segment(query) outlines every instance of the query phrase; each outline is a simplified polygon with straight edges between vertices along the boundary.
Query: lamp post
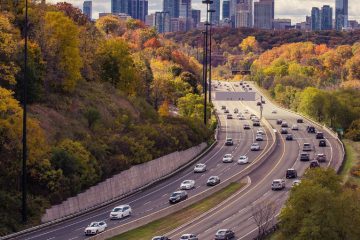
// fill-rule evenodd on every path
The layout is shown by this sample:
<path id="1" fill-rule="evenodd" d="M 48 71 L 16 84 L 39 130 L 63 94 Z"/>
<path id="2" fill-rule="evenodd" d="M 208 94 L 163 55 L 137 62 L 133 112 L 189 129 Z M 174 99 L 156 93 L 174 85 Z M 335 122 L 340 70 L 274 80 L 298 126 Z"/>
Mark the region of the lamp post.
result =
<path id="1" fill-rule="evenodd" d="M 23 146 L 22 149 L 22 222 L 25 223 L 27 222 L 27 62 L 28 40 L 28 0 L 25 0 L 25 16 L 24 39 L 24 64 L 23 95 L 23 127 L 22 132 L 23 136 L 22 141 Z"/>
<path id="2" fill-rule="evenodd" d="M 213 14 L 216 10 L 211 9 L 209 10 L 208 10 L 210 21 L 209 39 L 209 100 L 210 104 L 212 100 L 211 91 L 212 87 L 211 83 L 212 77 L 212 21 L 211 23 L 212 17 L 212 12 Z"/>
<path id="3" fill-rule="evenodd" d="M 204 58 L 205 56 L 203 68 L 204 74 L 203 78 L 204 84 L 204 123 L 206 126 L 207 122 L 207 118 L 206 114 L 207 108 L 207 75 L 208 55 L 208 42 L 209 24 L 210 26 L 209 19 L 209 5 L 213 3 L 213 1 L 211 0 L 203 0 L 202 3 L 207 5 L 206 8 L 207 8 L 206 13 L 205 31 L 204 38 L 204 52 L 205 50 Z"/>

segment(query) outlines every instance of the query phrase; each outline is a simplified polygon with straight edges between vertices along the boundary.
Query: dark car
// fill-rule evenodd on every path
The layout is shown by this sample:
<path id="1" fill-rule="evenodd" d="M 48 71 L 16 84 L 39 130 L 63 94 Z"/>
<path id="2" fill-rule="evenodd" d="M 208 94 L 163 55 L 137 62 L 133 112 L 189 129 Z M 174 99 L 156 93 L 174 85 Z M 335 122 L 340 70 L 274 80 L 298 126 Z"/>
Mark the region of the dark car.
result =
<path id="1" fill-rule="evenodd" d="M 317 132 L 316 135 L 316 139 L 324 139 L 324 134 L 321 132 Z"/>
<path id="2" fill-rule="evenodd" d="M 226 109 L 225 108 L 224 113 L 229 113 L 229 111 L 230 110 Z"/>
<path id="3" fill-rule="evenodd" d="M 250 86 L 249 90 L 251 91 L 252 89 Z"/>
<path id="4" fill-rule="evenodd" d="M 260 122 L 258 121 L 254 121 L 253 123 L 253 127 L 254 126 L 260 127 Z"/>
<path id="5" fill-rule="evenodd" d="M 282 128 L 281 130 L 281 134 L 288 134 L 288 130 L 286 128 Z"/>
<path id="6" fill-rule="evenodd" d="M 314 160 L 310 162 L 310 168 L 315 168 L 320 167 L 320 165 L 318 161 L 316 160 Z"/>
<path id="7" fill-rule="evenodd" d="M 310 133 L 316 133 L 316 130 L 314 126 L 307 126 L 307 132 Z"/>
<path id="8" fill-rule="evenodd" d="M 214 186 L 220 183 L 220 178 L 217 176 L 211 176 L 207 181 L 207 186 Z"/>
<path id="9" fill-rule="evenodd" d="M 317 154 L 315 160 L 316 160 L 320 162 L 326 162 L 326 155 L 322 153 L 318 153 L 320 154 Z"/>
<path id="10" fill-rule="evenodd" d="M 233 145 L 233 141 L 232 138 L 227 138 L 225 142 L 225 145 L 228 146 L 232 146 Z"/>
<path id="11" fill-rule="evenodd" d="M 277 125 L 281 125 L 282 123 L 282 119 L 277 119 L 276 122 Z"/>
<path id="12" fill-rule="evenodd" d="M 303 123 L 303 119 L 302 118 L 298 118 L 300 119 L 297 119 L 297 123 Z"/>
<path id="13" fill-rule="evenodd" d="M 238 84 L 243 85 L 243 83 L 241 82 Z"/>
<path id="14" fill-rule="evenodd" d="M 297 171 L 294 169 L 288 169 L 286 172 L 286 178 L 289 179 L 293 178 L 297 178 Z"/>
<path id="15" fill-rule="evenodd" d="M 217 231 L 215 235 L 215 240 L 229 240 L 235 238 L 235 233 L 232 231 L 228 229 L 221 229 Z"/>
<path id="16" fill-rule="evenodd" d="M 326 141 L 327 140 L 320 140 L 319 143 L 319 147 L 326 147 L 327 146 Z"/>
<path id="17" fill-rule="evenodd" d="M 283 121 L 281 124 L 281 127 L 286 128 L 288 128 L 288 123 Z"/>
<path id="18" fill-rule="evenodd" d="M 261 102 L 257 102 L 257 106 L 261 106 Z"/>
<path id="19" fill-rule="evenodd" d="M 250 129 L 250 125 L 248 124 L 244 124 L 243 129 L 247 130 Z"/>
<path id="20" fill-rule="evenodd" d="M 172 193 L 169 199 L 169 203 L 172 204 L 180 202 L 186 199 L 187 199 L 188 196 L 186 191 L 177 191 Z"/>
<path id="21" fill-rule="evenodd" d="M 266 103 L 265 100 L 262 100 L 262 104 L 265 104 Z"/>
<path id="22" fill-rule="evenodd" d="M 293 135 L 291 134 L 287 134 L 286 139 L 288 141 L 292 141 L 293 139 Z"/>
<path id="23" fill-rule="evenodd" d="M 300 156 L 300 161 L 310 161 L 310 154 L 306 153 L 301 153 Z"/>
<path id="24" fill-rule="evenodd" d="M 227 109 L 226 108 L 226 106 L 222 105 L 221 108 L 223 110 Z"/>

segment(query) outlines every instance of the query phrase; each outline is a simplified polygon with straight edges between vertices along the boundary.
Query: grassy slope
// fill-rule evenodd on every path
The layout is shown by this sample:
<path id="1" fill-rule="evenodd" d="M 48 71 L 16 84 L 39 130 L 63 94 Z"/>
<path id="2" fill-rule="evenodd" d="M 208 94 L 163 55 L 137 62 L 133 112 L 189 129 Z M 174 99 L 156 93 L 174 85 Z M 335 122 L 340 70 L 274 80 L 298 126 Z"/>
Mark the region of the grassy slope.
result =
<path id="1" fill-rule="evenodd" d="M 245 185 L 241 183 L 231 183 L 225 188 L 213 194 L 209 197 L 182 210 L 171 215 L 167 216 L 163 218 L 150 223 L 144 226 L 130 231 L 113 238 L 113 240 L 124 240 L 129 239 L 146 240 L 150 239 L 154 236 L 163 234 L 170 231 L 175 228 L 183 224 L 209 210 L 216 206 L 236 192 Z"/>
<path id="2" fill-rule="evenodd" d="M 355 177 L 351 175 L 350 171 L 352 167 L 360 162 L 360 142 L 354 142 L 350 140 L 346 140 L 342 141 L 344 142 L 346 153 L 346 159 L 342 170 L 340 174 L 344 177 L 344 182 L 348 182 L 353 183 L 359 186 L 360 186 L 360 178 Z"/>

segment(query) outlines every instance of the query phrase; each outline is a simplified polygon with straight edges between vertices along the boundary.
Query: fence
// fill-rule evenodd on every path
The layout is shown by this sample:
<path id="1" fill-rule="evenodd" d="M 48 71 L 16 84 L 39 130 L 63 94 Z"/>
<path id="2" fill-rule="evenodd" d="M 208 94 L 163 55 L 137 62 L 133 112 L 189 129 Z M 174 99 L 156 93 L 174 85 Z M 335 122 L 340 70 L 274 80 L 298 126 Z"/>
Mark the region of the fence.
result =
<path id="1" fill-rule="evenodd" d="M 45 211 L 47 212 L 42 216 L 42 222 L 47 222 L 62 218 L 94 207 L 114 200 L 132 192 L 143 186 L 153 182 L 174 171 L 191 160 L 203 151 L 207 146 L 206 142 L 199 145 L 183 151 L 178 151 L 167 155 L 146 163 L 134 166 L 129 169 L 122 172 L 96 185 L 81 193 L 74 197 L 69 198 L 65 201 L 58 205 L 53 206 Z"/>

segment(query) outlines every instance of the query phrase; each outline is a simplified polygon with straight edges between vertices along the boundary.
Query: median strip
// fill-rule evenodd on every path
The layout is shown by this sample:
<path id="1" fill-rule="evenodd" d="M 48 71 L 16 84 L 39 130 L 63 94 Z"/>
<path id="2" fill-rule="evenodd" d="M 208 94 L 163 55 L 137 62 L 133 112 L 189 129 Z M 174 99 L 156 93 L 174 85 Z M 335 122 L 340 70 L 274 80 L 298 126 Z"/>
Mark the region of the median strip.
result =
<path id="1" fill-rule="evenodd" d="M 241 189 L 245 184 L 243 183 L 235 182 L 230 184 L 224 188 L 204 199 L 181 210 L 175 213 L 152 222 L 143 226 L 124 233 L 110 239 L 117 240 L 129 239 L 146 240 L 150 239 L 154 236 L 163 234 L 172 230 L 191 220 L 200 215 L 213 208 L 232 195 Z"/>

